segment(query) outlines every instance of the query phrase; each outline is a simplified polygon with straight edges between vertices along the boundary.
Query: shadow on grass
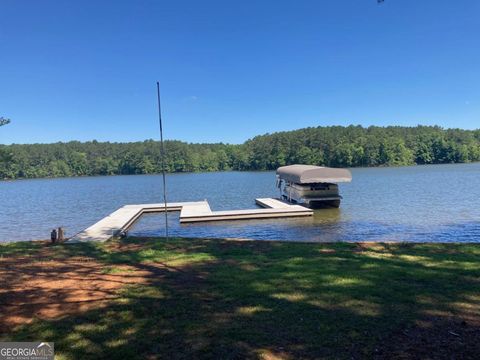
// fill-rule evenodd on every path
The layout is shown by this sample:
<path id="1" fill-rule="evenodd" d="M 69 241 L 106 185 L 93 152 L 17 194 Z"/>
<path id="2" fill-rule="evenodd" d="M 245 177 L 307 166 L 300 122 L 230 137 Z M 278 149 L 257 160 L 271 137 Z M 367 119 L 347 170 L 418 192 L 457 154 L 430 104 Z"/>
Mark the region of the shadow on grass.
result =
<path id="1" fill-rule="evenodd" d="M 103 307 L 80 312 L 52 320 L 35 319 L 32 323 L 18 328 L 2 337 L 9 340 L 54 340 L 57 352 L 65 359 L 90 358 L 323 358 L 389 358 L 402 356 L 444 358 L 474 358 L 479 350 L 480 268 L 478 264 L 480 249 L 479 245 L 408 244 L 388 244 L 360 245 L 343 243 L 314 245 L 310 244 L 266 242 L 243 242 L 195 239 L 141 239 L 129 238 L 109 244 L 85 244 L 58 246 L 50 252 L 55 260 L 76 257 L 90 258 L 101 263 L 110 275 L 115 276 L 115 266 L 129 266 L 130 272 L 116 274 L 119 282 L 142 273 L 142 280 L 125 286 L 115 291 L 116 297 Z M 102 272 L 96 269 L 82 275 L 98 279 Z"/>

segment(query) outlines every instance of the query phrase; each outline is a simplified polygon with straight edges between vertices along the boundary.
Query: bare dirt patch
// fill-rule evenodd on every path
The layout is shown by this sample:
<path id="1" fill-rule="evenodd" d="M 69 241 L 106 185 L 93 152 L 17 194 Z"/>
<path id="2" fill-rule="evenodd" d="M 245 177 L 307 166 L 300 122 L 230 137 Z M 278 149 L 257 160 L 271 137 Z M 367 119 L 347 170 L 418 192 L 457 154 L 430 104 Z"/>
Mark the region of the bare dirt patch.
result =
<path id="1" fill-rule="evenodd" d="M 34 318 L 53 319 L 90 310 L 96 308 L 103 307 L 110 301 L 118 297 L 118 291 L 126 285 L 146 283 L 151 273 L 148 271 L 124 265 L 115 265 L 115 271 L 110 273 L 105 265 L 88 257 L 65 257 L 61 259 L 51 259 L 51 254 L 48 247 L 44 247 L 32 256 L 18 256 L 14 255 L 0 259 L 0 277 L 2 284 L 0 291 L 0 332 L 10 331 L 16 326 L 31 322 Z"/>

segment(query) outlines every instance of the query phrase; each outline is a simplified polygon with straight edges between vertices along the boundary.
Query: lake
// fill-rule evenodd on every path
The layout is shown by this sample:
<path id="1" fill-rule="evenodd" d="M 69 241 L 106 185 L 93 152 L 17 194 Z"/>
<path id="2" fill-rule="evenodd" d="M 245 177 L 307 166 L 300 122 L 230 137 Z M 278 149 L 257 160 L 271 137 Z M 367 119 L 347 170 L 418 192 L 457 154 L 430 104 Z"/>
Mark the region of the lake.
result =
<path id="1" fill-rule="evenodd" d="M 340 185 L 340 191 L 344 198 L 339 209 L 316 209 L 314 217 L 300 218 L 274 219 L 188 224 L 180 225 L 178 221 L 179 213 L 170 213 L 168 217 L 171 236 L 244 238 L 253 239 L 325 242 L 332 241 L 397 241 L 438 242 L 480 242 L 480 163 L 384 168 L 352 168 L 353 182 Z M 66 228 L 67 236 L 71 236 L 122 206 L 128 204 L 162 202 L 162 178 L 158 175 L 124 176 L 21 180 L 0 182 L 0 242 L 49 238 L 51 228 L 61 226 Z M 274 172 L 217 172 L 202 173 L 171 174 L 167 176 L 168 201 L 196 201 L 208 199 L 212 210 L 243 209 L 255 207 L 254 199 L 258 197 L 278 197 Z M 128 234 L 138 236 L 164 235 L 164 214 L 159 214 L 144 215 L 130 230 Z"/>

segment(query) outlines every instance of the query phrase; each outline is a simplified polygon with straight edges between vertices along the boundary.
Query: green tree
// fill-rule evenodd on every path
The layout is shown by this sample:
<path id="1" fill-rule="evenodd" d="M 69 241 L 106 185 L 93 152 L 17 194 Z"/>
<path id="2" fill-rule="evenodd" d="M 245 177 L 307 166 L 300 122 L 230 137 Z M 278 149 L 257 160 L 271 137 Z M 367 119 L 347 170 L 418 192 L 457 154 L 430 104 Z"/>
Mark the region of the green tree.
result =
<path id="1" fill-rule="evenodd" d="M 5 117 L 0 117 L 0 126 L 2 126 L 6 125 L 10 123 L 10 119 L 4 118 Z"/>
<path id="2" fill-rule="evenodd" d="M 220 143 L 212 144 L 194 144 L 170 140 L 165 142 L 166 156 L 166 168 L 169 172 L 235 170 L 273 170 L 280 166 L 296 163 L 335 166 L 398 166 L 402 165 L 480 161 L 480 130 L 445 129 L 435 126 L 401 127 L 397 126 L 383 127 L 366 127 L 352 125 L 347 127 L 338 126 L 316 127 L 256 136 L 242 144 L 234 145 Z M 77 141 L 50 144 L 0 145 L 0 179 L 69 176 L 160 173 L 161 169 L 159 141 L 149 140 L 141 142 L 123 143 L 97 142 L 96 140 L 82 143 Z"/>

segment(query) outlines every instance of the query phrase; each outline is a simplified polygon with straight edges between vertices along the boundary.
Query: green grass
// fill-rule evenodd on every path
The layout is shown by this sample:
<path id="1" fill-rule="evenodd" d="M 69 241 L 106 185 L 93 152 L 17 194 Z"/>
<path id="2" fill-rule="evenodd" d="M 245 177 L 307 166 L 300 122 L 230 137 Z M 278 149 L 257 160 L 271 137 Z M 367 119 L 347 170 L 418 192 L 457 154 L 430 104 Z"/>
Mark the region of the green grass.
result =
<path id="1" fill-rule="evenodd" d="M 126 275 L 137 270 L 151 273 L 147 282 L 122 288 L 119 299 L 111 301 L 108 307 L 54 320 L 36 320 L 0 336 L 1 341 L 54 341 L 58 359 L 116 358 L 149 358 L 189 359 L 194 358 L 328 358 L 350 359 L 390 358 L 424 352 L 434 358 L 469 358 L 480 351 L 478 342 L 470 336 L 472 331 L 478 331 L 480 302 L 480 246 L 475 244 L 381 244 L 363 247 L 352 243 L 314 244 L 275 242 L 245 242 L 198 239 L 127 239 L 117 240 L 118 248 L 107 244 L 83 244 L 54 246 L 49 249 L 54 260 L 81 255 L 104 263 L 104 273 L 117 274 L 121 265 L 132 267 Z M 0 247 L 0 256 L 34 255 L 41 245 L 28 243 L 13 243 Z M 416 350 L 415 345 L 421 337 L 423 348 Z"/>

